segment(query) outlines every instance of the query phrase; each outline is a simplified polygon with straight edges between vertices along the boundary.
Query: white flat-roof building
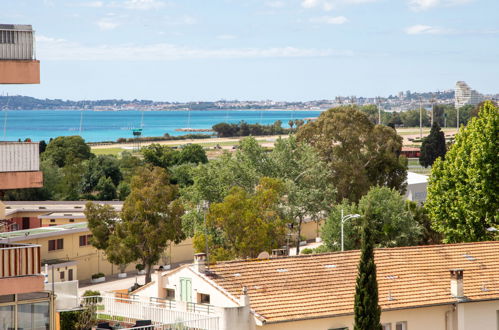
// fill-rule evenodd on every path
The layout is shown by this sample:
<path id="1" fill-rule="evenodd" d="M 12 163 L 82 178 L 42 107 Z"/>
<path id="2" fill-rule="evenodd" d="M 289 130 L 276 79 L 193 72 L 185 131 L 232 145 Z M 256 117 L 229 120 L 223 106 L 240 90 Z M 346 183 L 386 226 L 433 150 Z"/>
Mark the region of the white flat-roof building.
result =
<path id="1" fill-rule="evenodd" d="M 426 201 L 427 194 L 428 180 L 428 176 L 412 172 L 407 172 L 407 184 L 406 199 L 412 201 L 419 203 L 422 203 Z"/>
<path id="2" fill-rule="evenodd" d="M 459 81 L 456 83 L 455 94 L 455 107 L 456 109 L 466 105 L 476 105 L 483 101 L 484 99 L 483 95 L 472 89 L 463 81 Z"/>

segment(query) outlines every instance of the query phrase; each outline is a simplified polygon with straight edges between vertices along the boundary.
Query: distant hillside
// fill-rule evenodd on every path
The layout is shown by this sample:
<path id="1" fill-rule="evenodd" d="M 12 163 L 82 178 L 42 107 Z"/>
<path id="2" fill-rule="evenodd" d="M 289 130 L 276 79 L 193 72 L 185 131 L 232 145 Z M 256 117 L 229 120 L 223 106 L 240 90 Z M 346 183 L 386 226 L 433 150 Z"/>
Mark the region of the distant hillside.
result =
<path id="1" fill-rule="evenodd" d="M 150 105 L 155 102 L 148 100 L 111 100 L 81 101 L 76 101 L 57 99 L 39 99 L 27 96 L 14 95 L 16 96 L 0 96 L 0 109 L 17 109 L 21 110 L 26 109 L 32 110 L 33 109 L 90 109 L 96 106 L 117 106 L 128 105 L 132 103 L 142 106 Z"/>

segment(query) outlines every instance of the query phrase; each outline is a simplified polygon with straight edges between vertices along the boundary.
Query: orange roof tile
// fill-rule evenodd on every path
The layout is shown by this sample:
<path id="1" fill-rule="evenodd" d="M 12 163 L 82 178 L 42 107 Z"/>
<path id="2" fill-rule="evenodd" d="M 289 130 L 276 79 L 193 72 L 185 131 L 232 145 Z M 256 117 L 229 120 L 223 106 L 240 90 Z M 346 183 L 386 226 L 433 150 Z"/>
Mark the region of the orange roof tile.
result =
<path id="1" fill-rule="evenodd" d="M 250 299 L 251 309 L 266 319 L 267 323 L 302 319 L 332 316 L 353 313 L 354 295 L 360 251 L 348 251 L 332 253 L 260 260 L 244 260 L 221 262 L 211 266 L 209 276 L 214 282 L 236 297 L 241 296 L 243 285 L 247 287 Z M 450 269 L 464 269 L 464 295 L 470 300 L 499 299 L 499 242 L 478 242 L 471 243 L 376 249 L 375 256 L 379 289 L 379 303 L 383 310 L 455 303 L 456 299 L 450 295 Z"/>

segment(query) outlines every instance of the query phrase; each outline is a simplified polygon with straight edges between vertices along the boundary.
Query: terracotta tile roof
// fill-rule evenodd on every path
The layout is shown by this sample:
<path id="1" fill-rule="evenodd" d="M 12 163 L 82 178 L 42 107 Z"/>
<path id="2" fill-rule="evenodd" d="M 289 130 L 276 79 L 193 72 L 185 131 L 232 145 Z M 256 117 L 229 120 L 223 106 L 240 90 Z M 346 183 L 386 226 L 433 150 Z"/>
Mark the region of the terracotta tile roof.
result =
<path id="1" fill-rule="evenodd" d="M 360 251 L 342 252 L 261 260 L 246 260 L 223 262 L 210 266 L 210 279 L 236 297 L 240 296 L 243 285 L 247 287 L 250 298 L 251 309 L 265 318 L 267 323 L 319 317 L 324 317 L 353 313 L 353 307 L 357 269 Z M 450 294 L 450 269 L 464 269 L 464 295 L 471 301 L 476 300 L 499 299 L 499 242 L 479 242 L 471 243 L 380 249 L 375 251 L 379 289 L 379 301 L 383 310 L 416 307 L 457 302 Z"/>

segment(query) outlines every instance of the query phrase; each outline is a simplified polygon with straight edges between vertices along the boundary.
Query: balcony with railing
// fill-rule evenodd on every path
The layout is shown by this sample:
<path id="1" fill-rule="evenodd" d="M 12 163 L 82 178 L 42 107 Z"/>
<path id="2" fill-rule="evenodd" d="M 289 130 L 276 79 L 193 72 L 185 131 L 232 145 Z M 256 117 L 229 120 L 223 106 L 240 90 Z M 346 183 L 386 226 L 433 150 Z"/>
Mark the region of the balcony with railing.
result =
<path id="1" fill-rule="evenodd" d="M 40 254 L 40 245 L 7 243 L 0 243 L 0 296 L 3 295 L 24 293 L 35 292 L 44 290 L 44 278 L 41 274 Z"/>
<path id="2" fill-rule="evenodd" d="M 0 24 L 0 84 L 38 84 L 40 81 L 39 61 L 36 60 L 34 31 L 30 25 Z"/>
<path id="3" fill-rule="evenodd" d="M 197 306 L 187 305 L 188 303 L 161 299 L 157 298 L 147 299 L 136 296 L 122 297 L 111 294 L 106 294 L 102 296 L 82 297 L 81 305 L 94 309 L 98 320 L 101 322 L 108 322 L 126 329 L 130 328 L 137 329 L 176 329 L 219 330 L 219 316 L 212 305 L 211 308 Z M 139 324 L 144 324 L 145 321 L 148 325 L 139 326 Z"/>

